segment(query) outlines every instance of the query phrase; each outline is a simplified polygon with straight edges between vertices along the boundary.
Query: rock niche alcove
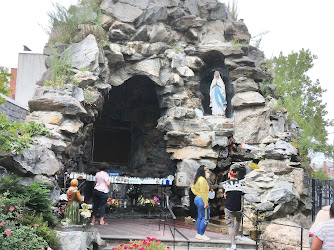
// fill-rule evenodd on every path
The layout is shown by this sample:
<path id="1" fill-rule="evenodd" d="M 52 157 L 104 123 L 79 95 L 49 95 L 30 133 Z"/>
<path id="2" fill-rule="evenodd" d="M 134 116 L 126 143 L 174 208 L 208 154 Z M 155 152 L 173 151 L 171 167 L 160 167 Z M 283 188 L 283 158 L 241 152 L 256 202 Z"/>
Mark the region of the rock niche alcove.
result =
<path id="1" fill-rule="evenodd" d="M 212 51 L 205 53 L 202 57 L 204 64 L 199 73 L 200 79 L 200 90 L 203 96 L 202 99 L 202 104 L 205 115 L 211 115 L 212 113 L 211 109 L 209 105 L 210 101 L 210 85 L 215 71 L 218 71 L 220 74 L 224 83 L 225 87 L 227 106 L 225 114 L 226 118 L 231 118 L 233 111 L 231 103 L 234 93 L 233 87 L 231 81 L 229 77 L 229 72 L 225 64 L 225 59 L 223 54 L 218 51 Z"/>
<path id="2" fill-rule="evenodd" d="M 140 76 L 134 76 L 127 80 L 121 85 L 111 89 L 107 97 L 105 98 L 103 108 L 99 115 L 94 123 L 92 163 L 106 162 L 112 165 L 113 169 L 121 171 L 124 175 L 144 178 L 148 176 L 160 178 L 175 174 L 175 164 L 170 158 L 166 151 L 166 144 L 164 140 L 164 134 L 160 131 L 156 129 L 157 123 L 161 113 L 157 97 L 155 83 L 147 77 L 138 75 Z"/>

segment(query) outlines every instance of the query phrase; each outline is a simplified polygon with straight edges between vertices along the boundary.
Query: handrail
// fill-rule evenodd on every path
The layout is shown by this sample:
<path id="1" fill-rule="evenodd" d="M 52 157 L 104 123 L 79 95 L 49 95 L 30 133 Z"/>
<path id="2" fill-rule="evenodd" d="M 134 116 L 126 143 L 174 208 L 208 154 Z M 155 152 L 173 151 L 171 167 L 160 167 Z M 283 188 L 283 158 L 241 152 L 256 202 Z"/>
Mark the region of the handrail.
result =
<path id="1" fill-rule="evenodd" d="M 175 239 L 176 233 L 174 232 L 178 232 L 187 242 L 187 244 L 188 250 L 189 250 L 190 242 L 190 240 L 181 232 L 175 227 L 175 223 L 176 217 L 172 210 L 170 206 L 169 199 L 169 195 L 167 193 L 163 192 L 162 193 L 166 199 L 166 205 L 168 209 L 170 214 L 171 214 L 173 221 L 173 231 L 172 229 L 168 219 L 168 215 L 165 215 L 165 221 L 167 221 L 170 231 L 173 237 L 173 249 L 175 250 L 175 243 L 176 243 Z M 160 229 L 160 222 L 159 224 L 159 231 Z"/>
<path id="2" fill-rule="evenodd" d="M 249 205 L 253 206 L 256 213 L 256 219 L 255 221 L 248 216 L 242 211 L 243 216 L 247 217 L 252 223 L 255 227 L 256 229 L 256 249 L 258 249 L 258 225 L 261 224 L 265 224 L 270 225 L 268 224 L 273 224 L 291 227 L 299 228 L 301 229 L 301 233 L 300 238 L 301 238 L 300 245 L 300 249 L 302 250 L 303 248 L 303 232 L 304 228 L 302 226 L 290 225 L 276 222 L 272 221 L 274 222 L 263 221 L 259 220 L 259 210 L 257 209 L 256 208 L 254 204 L 248 201 Z M 266 240 L 260 239 L 263 241 L 271 242 L 275 242 L 280 244 L 292 246 L 291 244 L 286 244 L 278 241 Z M 292 245 L 295 246 L 299 246 L 297 245 Z"/>
<path id="3" fill-rule="evenodd" d="M 171 214 L 173 219 L 174 219 L 175 221 L 176 217 L 171 208 L 169 202 L 169 198 L 168 194 L 164 193 L 166 192 L 161 192 L 165 195 L 166 199 L 166 204 L 168 209 Z"/>

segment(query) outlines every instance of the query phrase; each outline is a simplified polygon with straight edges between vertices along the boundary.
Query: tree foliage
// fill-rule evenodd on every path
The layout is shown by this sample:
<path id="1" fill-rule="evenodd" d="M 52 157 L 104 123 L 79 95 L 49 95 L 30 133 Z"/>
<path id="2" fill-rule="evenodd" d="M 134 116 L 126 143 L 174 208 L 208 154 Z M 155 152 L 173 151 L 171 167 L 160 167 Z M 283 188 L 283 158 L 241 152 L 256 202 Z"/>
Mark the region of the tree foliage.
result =
<path id="1" fill-rule="evenodd" d="M 324 169 L 318 169 L 320 170 L 312 171 L 311 173 L 311 177 L 314 179 L 320 179 L 329 180 L 330 178 L 327 173 Z"/>
<path id="2" fill-rule="evenodd" d="M 6 68 L 2 67 L 0 67 L 0 93 L 4 94 L 6 96 L 12 92 L 12 89 L 9 88 L 9 79 L 13 77 L 11 73 L 8 73 L 8 70 Z M 5 99 L 4 98 L 0 96 L 0 105 L 4 103 L 5 101 Z"/>
<path id="3" fill-rule="evenodd" d="M 333 125 L 333 121 L 324 118 L 327 114 L 326 105 L 322 100 L 323 93 L 327 91 L 321 88 L 319 80 L 313 82 L 306 73 L 313 67 L 313 60 L 317 59 L 317 56 L 313 55 L 310 50 L 301 49 L 299 52 L 293 52 L 285 57 L 281 51 L 280 56 L 270 59 L 268 62 L 269 67 L 274 71 L 275 75 L 273 83 L 277 85 L 276 94 L 282 98 L 282 103 L 288 112 L 288 119 L 295 120 L 303 131 L 302 135 L 297 141 L 301 156 L 303 165 L 307 165 L 309 160 L 307 156 L 309 151 L 322 152 L 327 155 L 331 155 L 332 148 L 326 143 L 328 134 L 325 127 Z"/>

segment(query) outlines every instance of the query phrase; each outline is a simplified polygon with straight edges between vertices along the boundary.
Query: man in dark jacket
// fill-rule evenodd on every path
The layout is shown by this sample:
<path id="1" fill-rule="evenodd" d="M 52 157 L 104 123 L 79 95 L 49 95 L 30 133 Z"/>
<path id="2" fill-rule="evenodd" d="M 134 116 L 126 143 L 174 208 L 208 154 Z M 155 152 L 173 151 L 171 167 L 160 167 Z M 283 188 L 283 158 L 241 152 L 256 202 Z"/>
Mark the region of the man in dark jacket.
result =
<path id="1" fill-rule="evenodd" d="M 231 248 L 228 250 L 236 250 L 236 236 L 238 233 L 241 221 L 242 215 L 241 208 L 242 186 L 241 182 L 237 179 L 238 175 L 238 168 L 231 168 L 228 175 L 229 179 L 219 185 L 224 189 L 225 205 L 224 211 L 225 213 L 226 225 L 227 225 L 231 242 Z"/>

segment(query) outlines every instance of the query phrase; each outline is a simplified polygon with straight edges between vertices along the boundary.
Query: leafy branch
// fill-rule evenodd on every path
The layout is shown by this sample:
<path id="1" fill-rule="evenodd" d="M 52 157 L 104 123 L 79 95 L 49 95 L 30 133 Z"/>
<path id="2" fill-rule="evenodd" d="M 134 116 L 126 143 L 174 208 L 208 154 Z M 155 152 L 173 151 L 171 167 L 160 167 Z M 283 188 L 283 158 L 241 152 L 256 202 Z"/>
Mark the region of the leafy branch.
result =
<path id="1" fill-rule="evenodd" d="M 4 153 L 14 151 L 14 152 L 21 153 L 24 148 L 30 148 L 29 144 L 33 143 L 32 138 L 34 136 L 41 135 L 43 136 L 52 134 L 43 126 L 33 121 L 24 124 L 16 122 L 12 122 L 8 120 L 4 114 L 0 114 L 0 153 Z"/>

